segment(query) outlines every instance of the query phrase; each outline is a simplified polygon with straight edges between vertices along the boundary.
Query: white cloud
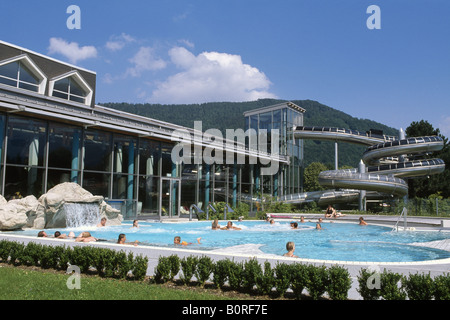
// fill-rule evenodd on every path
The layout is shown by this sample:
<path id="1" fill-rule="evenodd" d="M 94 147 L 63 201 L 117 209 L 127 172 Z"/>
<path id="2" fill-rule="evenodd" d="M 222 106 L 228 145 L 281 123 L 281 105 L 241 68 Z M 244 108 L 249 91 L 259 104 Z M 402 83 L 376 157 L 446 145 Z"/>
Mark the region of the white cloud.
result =
<path id="1" fill-rule="evenodd" d="M 126 74 L 131 76 L 136 77 L 140 76 L 143 71 L 154 71 L 164 69 L 166 66 L 166 62 L 159 58 L 155 57 L 154 50 L 150 47 L 141 47 L 134 57 L 129 60 L 134 65 L 132 68 L 128 68 Z"/>
<path id="2" fill-rule="evenodd" d="M 89 58 L 93 58 L 97 57 L 97 49 L 93 46 L 86 46 L 80 47 L 78 43 L 74 42 L 66 42 L 65 40 L 58 38 L 50 38 L 49 54 L 56 54 L 54 53 L 60 54 L 67 58 L 71 63 L 75 64 L 79 61 L 84 60 Z"/>
<path id="3" fill-rule="evenodd" d="M 136 41 L 136 39 L 129 35 L 124 33 L 120 34 L 122 35 L 116 36 L 112 36 L 108 42 L 105 44 L 106 48 L 112 51 L 117 51 L 122 49 L 126 44 L 131 43 Z"/>
<path id="4" fill-rule="evenodd" d="M 239 55 L 234 55 L 225 53 L 211 52 L 204 52 L 196 56 L 186 49 L 182 47 L 174 47 L 169 52 L 170 59 L 182 71 L 170 77 L 165 81 L 158 84 L 152 95 L 151 101 L 161 103 L 198 103 L 216 101 L 252 101 L 261 98 L 276 98 L 276 96 L 268 91 L 271 84 L 268 78 L 260 71 L 256 68 L 244 63 Z"/>

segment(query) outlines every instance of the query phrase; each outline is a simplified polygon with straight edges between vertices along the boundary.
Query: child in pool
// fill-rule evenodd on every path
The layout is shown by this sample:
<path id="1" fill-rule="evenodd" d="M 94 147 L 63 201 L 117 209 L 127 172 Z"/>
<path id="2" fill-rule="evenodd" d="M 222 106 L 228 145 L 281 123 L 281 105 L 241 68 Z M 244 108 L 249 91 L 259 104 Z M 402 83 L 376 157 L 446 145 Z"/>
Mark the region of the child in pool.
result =
<path id="1" fill-rule="evenodd" d="M 189 243 L 185 241 L 181 241 L 181 237 L 179 236 L 175 236 L 174 239 L 174 245 L 186 245 L 184 246 L 189 245 L 194 243 Z M 197 243 L 200 244 L 201 237 L 199 238 L 197 238 Z"/>

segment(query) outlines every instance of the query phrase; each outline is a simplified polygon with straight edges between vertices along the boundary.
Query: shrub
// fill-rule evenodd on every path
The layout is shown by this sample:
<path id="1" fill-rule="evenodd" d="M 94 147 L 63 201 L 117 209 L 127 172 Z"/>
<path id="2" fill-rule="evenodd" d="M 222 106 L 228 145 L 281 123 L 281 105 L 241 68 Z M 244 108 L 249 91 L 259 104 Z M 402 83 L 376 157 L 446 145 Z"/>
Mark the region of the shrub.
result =
<path id="1" fill-rule="evenodd" d="M 116 252 L 115 258 L 116 274 L 120 279 L 125 279 L 127 276 L 132 267 L 133 257 L 133 253 L 130 252 L 128 255 L 123 251 L 119 251 L 121 252 Z"/>
<path id="2" fill-rule="evenodd" d="M 100 249 L 100 248 L 94 252 L 94 258 L 92 263 L 95 268 L 100 276 L 105 277 L 113 277 L 115 272 L 116 251 L 109 249 Z"/>
<path id="3" fill-rule="evenodd" d="M 377 300 L 380 298 L 381 294 L 380 288 L 374 288 L 376 287 L 371 288 L 370 289 L 368 285 L 370 280 L 369 278 L 377 276 L 377 272 L 374 271 L 372 272 L 366 269 L 361 269 L 358 276 L 358 280 L 359 286 L 357 289 L 358 293 L 361 295 L 364 300 Z M 378 276 L 381 277 L 379 273 L 378 272 Z M 380 285 L 381 287 L 381 282 Z"/>
<path id="4" fill-rule="evenodd" d="M 329 297 L 334 300 L 346 300 L 348 297 L 348 291 L 350 290 L 352 282 L 348 270 L 342 267 L 336 265 L 329 268 L 328 271 L 329 282 L 327 290 Z"/>
<path id="5" fill-rule="evenodd" d="M 325 266 L 317 267 L 313 265 L 309 265 L 307 268 L 308 276 L 308 280 L 306 286 L 308 292 L 312 299 L 316 300 L 322 296 L 326 292 L 328 285 L 329 281 L 328 274 L 327 270 Z"/>
<path id="6" fill-rule="evenodd" d="M 435 300 L 450 300 L 450 274 L 446 274 L 444 275 L 435 276 L 433 284 L 434 290 L 434 296 Z"/>
<path id="7" fill-rule="evenodd" d="M 308 269 L 306 265 L 304 265 L 297 263 L 293 263 L 295 264 L 290 265 L 291 277 L 291 287 L 293 292 L 297 299 L 300 299 L 303 291 L 307 284 L 308 278 Z"/>
<path id="8" fill-rule="evenodd" d="M 409 274 L 408 278 L 404 278 L 404 287 L 409 299 L 412 300 L 430 300 L 433 298 L 434 290 L 434 284 L 432 279 L 429 273 L 427 274 Z"/>
<path id="9" fill-rule="evenodd" d="M 207 256 L 203 256 L 201 257 L 200 257 L 197 263 L 197 266 L 195 275 L 200 285 L 203 286 L 207 280 L 209 280 L 210 276 L 213 271 L 214 267 L 214 264 L 211 258 Z"/>
<path id="10" fill-rule="evenodd" d="M 381 297 L 386 300 L 406 300 L 406 294 L 402 285 L 403 279 L 404 281 L 404 276 L 400 274 L 389 272 L 385 270 L 381 274 L 380 283 L 381 281 L 381 290 L 380 288 Z"/>
<path id="11" fill-rule="evenodd" d="M 275 281 L 274 272 L 271 266 L 270 262 L 266 261 L 264 264 L 264 270 L 263 274 L 259 279 L 258 277 L 257 286 L 258 291 L 262 294 L 267 295 L 271 294 Z"/>
<path id="12" fill-rule="evenodd" d="M 195 256 L 187 256 L 189 257 L 184 257 L 181 261 L 181 266 L 182 274 L 181 278 L 183 282 L 185 285 L 189 284 L 196 271 L 198 260 L 199 259 Z"/>
<path id="13" fill-rule="evenodd" d="M 59 256 L 55 255 L 54 248 L 51 246 L 43 246 L 42 250 L 41 251 L 40 264 L 42 268 L 47 269 L 51 268 L 56 269 L 58 264 L 58 257 Z"/>
<path id="14" fill-rule="evenodd" d="M 140 255 L 134 258 L 134 260 L 132 268 L 132 272 L 134 280 L 143 280 L 145 277 L 147 273 L 148 263 L 148 258 Z"/>
<path id="15" fill-rule="evenodd" d="M 262 277 L 263 274 L 261 266 L 257 260 L 255 258 L 245 261 L 244 266 L 244 268 L 242 280 L 242 288 L 248 292 L 252 291 L 255 286 L 257 285 L 258 279 Z"/>
<path id="16" fill-rule="evenodd" d="M 58 268 L 61 270 L 67 270 L 68 267 L 70 263 L 70 259 L 72 252 L 72 248 L 70 247 L 64 247 L 66 246 L 60 248 L 64 249 L 59 253 L 59 259 Z"/>
<path id="17" fill-rule="evenodd" d="M 164 283 L 170 280 L 171 267 L 169 257 L 160 256 L 158 260 L 158 263 L 156 267 L 155 274 L 155 281 L 158 283 Z"/>
<path id="18" fill-rule="evenodd" d="M 222 260 L 216 261 L 214 265 L 213 276 L 213 282 L 216 287 L 220 289 L 223 289 L 228 277 L 229 261 L 227 258 L 226 260 Z"/>
<path id="19" fill-rule="evenodd" d="M 3 263 L 7 263 L 9 256 L 11 242 L 10 242 L 6 240 L 1 240 L 0 243 L 0 259 L 1 259 Z"/>
<path id="20" fill-rule="evenodd" d="M 34 243 L 35 242 L 29 242 L 25 247 L 23 251 L 22 255 L 19 259 L 21 264 L 29 266 L 39 266 L 39 261 L 43 247 L 42 245 Z"/>
<path id="21" fill-rule="evenodd" d="M 180 258 L 176 255 L 172 255 L 168 257 L 170 266 L 170 281 L 173 281 L 175 277 L 176 277 L 180 270 Z"/>
<path id="22" fill-rule="evenodd" d="M 290 287 L 291 279 L 291 268 L 288 264 L 282 263 L 277 263 L 274 269 L 275 277 L 274 285 L 278 296 L 280 296 L 284 295 L 289 288 Z"/>
<path id="23" fill-rule="evenodd" d="M 241 289 L 242 280 L 243 278 L 244 268 L 244 264 L 241 262 L 236 262 L 229 260 L 228 261 L 228 280 L 230 288 L 237 291 Z"/>
<path id="24" fill-rule="evenodd" d="M 10 257 L 9 263 L 14 265 L 18 263 L 17 262 L 18 258 L 22 255 L 24 248 L 25 247 L 23 243 L 13 242 L 11 242 L 9 249 L 9 259 Z"/>

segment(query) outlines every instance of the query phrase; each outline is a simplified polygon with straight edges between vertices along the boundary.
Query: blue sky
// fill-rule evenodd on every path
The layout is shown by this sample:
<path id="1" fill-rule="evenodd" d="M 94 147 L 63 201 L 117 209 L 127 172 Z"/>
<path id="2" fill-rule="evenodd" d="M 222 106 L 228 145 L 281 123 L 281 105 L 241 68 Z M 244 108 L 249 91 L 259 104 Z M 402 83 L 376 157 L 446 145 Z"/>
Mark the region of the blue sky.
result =
<path id="1" fill-rule="evenodd" d="M 247 101 L 267 97 L 274 97 L 287 100 L 312 99 L 357 117 L 375 120 L 396 128 L 405 128 L 413 121 L 426 120 L 450 137 L 450 0 L 345 0 L 341 1 L 303 0 L 151 0 L 105 1 L 63 0 L 15 1 L 7 0 L 0 3 L 0 39 L 97 72 L 97 102 L 164 103 L 199 103 L 211 101 Z M 68 5 L 77 5 L 81 11 L 81 29 L 68 29 L 66 23 L 71 14 L 66 13 Z M 371 4 L 380 7 L 381 29 L 369 29 L 365 23 L 372 15 L 366 11 Z"/>

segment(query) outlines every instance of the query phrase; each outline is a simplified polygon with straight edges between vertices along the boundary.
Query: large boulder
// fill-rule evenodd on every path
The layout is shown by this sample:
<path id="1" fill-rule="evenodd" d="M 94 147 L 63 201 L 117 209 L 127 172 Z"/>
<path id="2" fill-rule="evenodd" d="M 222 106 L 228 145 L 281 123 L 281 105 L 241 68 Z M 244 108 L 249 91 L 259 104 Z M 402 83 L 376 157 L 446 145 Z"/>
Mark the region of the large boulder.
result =
<path id="1" fill-rule="evenodd" d="M 36 217 L 33 224 L 33 228 L 39 229 L 46 228 L 66 228 L 66 212 L 64 209 L 64 204 L 69 203 L 86 203 L 97 204 L 99 208 L 99 221 L 101 217 L 107 217 L 107 225 L 120 225 L 123 219 L 119 210 L 114 209 L 104 201 L 103 196 L 95 196 L 75 183 L 66 182 L 58 185 L 49 190 L 46 194 L 42 195 L 39 199 L 39 204 L 36 211 Z"/>
<path id="2" fill-rule="evenodd" d="M 21 206 L 16 203 L 10 203 L 5 201 L 4 197 L 0 196 L 0 204 L 1 202 L 0 209 L 0 230 L 5 231 L 20 229 L 27 225 L 27 216 L 25 212 L 21 208 Z"/>

